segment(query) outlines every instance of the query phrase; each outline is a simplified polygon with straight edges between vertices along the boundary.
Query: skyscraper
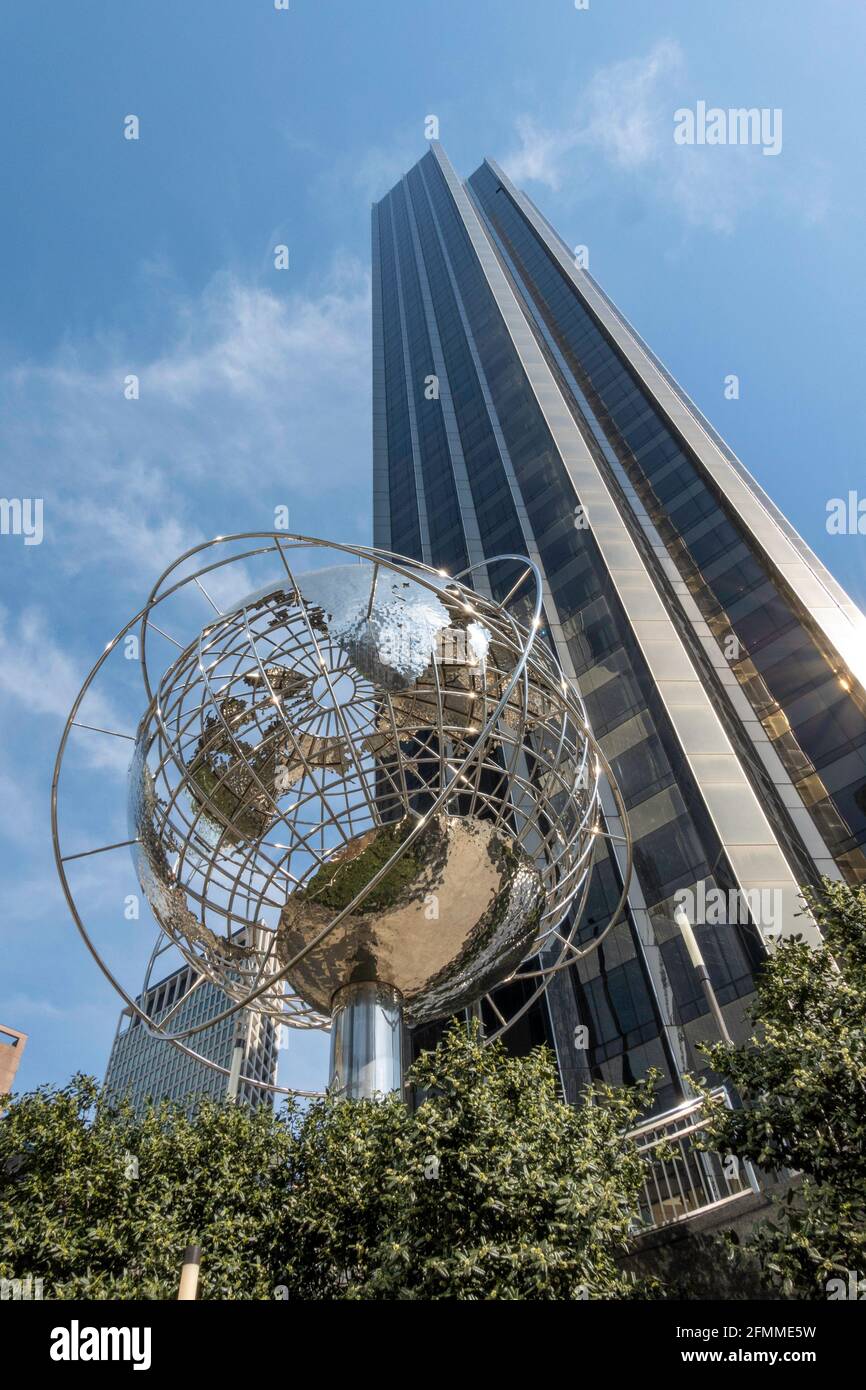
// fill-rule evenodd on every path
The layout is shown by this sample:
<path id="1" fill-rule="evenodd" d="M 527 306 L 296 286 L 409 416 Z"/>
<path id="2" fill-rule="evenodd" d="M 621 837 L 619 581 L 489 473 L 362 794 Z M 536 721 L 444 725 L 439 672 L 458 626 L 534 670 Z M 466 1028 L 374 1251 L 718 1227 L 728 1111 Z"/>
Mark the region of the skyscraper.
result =
<path id="1" fill-rule="evenodd" d="M 754 971 L 773 937 L 798 932 L 817 943 L 817 928 L 800 910 L 797 885 L 828 877 L 866 881 L 866 619 L 533 205 L 490 159 L 462 183 L 437 143 L 429 151 L 373 209 L 374 523 L 376 544 L 453 572 L 502 553 L 530 555 L 545 577 L 547 636 L 585 701 L 593 730 L 611 762 L 628 808 L 635 862 L 627 918 L 594 954 L 561 976 L 524 1026 L 523 1044 L 545 1034 L 555 1043 L 566 1093 L 573 1097 L 589 1074 L 618 1083 L 660 1069 L 659 1104 L 673 1103 L 683 1091 L 683 1073 L 706 1067 L 694 1044 L 716 1032 L 673 915 L 677 901 L 686 903 L 730 1032 L 743 1039 Z M 586 915 L 586 938 L 603 924 L 619 894 L 624 860 L 613 803 L 607 799 L 609 839 L 601 846 Z M 501 564 L 479 572 L 497 598 L 510 589 L 514 569 Z"/>
<path id="2" fill-rule="evenodd" d="M 167 1099 L 191 1108 L 202 1096 L 221 1100 L 227 1095 L 227 1076 L 152 1034 L 128 1007 L 121 1012 L 105 1078 L 105 1089 L 117 1096 L 127 1096 L 140 1112 L 149 1096 L 156 1102 Z M 236 1045 L 241 1049 L 240 1074 L 273 1085 L 277 1080 L 278 1044 L 275 1023 L 255 1010 L 244 1010 L 191 1037 L 186 1045 L 230 1072 Z M 208 980 L 201 983 L 171 1016 L 169 1031 L 177 1032 L 215 1017 L 229 1007 L 229 996 Z M 158 1023 L 187 992 L 197 978 L 187 964 L 150 986 L 136 1001 L 146 1014 Z M 274 1093 L 243 1081 L 237 1090 L 238 1100 L 254 1108 L 263 1102 L 271 1105 Z"/>

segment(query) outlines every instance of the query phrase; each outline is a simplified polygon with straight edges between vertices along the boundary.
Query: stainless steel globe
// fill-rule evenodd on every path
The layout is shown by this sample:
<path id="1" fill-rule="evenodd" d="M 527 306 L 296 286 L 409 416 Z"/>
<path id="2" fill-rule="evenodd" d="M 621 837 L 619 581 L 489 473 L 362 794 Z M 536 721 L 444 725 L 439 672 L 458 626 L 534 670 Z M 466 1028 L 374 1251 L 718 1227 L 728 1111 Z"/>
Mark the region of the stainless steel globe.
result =
<path id="1" fill-rule="evenodd" d="M 589 731 L 583 706 L 539 632 L 543 619 L 540 577 L 530 561 L 510 555 L 488 565 L 512 570 L 512 592 L 499 604 L 483 592 L 484 570 L 454 578 L 384 552 L 275 534 L 251 552 L 231 553 L 189 575 L 186 555 L 159 581 L 138 621 L 146 707 L 138 726 L 129 778 L 129 835 L 139 882 L 161 931 L 201 976 L 219 985 L 231 1000 L 223 1016 L 249 1005 L 285 1025 L 334 1027 L 332 1083 L 353 1095 L 399 1086 L 401 1026 L 444 1017 L 477 1001 L 508 978 L 532 978 L 536 992 L 580 953 L 573 943 L 601 820 L 598 778 L 606 765 Z M 155 615 L 160 604 L 186 598 L 195 585 L 215 611 L 152 675 L 154 632 L 168 637 Z M 203 582 L 214 570 L 236 572 L 251 554 L 275 563 L 270 576 L 244 597 L 217 604 Z M 154 1031 L 185 1047 L 203 1026 L 170 1029 L 163 1020 Z M 313 567 L 330 548 L 341 563 Z M 58 849 L 58 867 L 79 921 Z"/>
<path id="2" fill-rule="evenodd" d="M 305 886 L 290 895 L 281 913 L 276 952 L 281 963 L 298 958 L 290 977 L 299 994 L 314 1007 L 329 1013 L 335 995 L 348 986 L 373 981 L 393 985 L 404 1004 L 408 1023 L 416 1024 L 447 1015 L 474 1002 L 520 964 L 533 945 L 546 898 L 541 876 L 525 851 L 491 820 L 441 813 L 427 818 L 420 836 L 355 910 L 348 913 L 331 932 L 328 923 L 399 849 L 415 824 L 411 817 L 366 831 L 336 853 Z"/>

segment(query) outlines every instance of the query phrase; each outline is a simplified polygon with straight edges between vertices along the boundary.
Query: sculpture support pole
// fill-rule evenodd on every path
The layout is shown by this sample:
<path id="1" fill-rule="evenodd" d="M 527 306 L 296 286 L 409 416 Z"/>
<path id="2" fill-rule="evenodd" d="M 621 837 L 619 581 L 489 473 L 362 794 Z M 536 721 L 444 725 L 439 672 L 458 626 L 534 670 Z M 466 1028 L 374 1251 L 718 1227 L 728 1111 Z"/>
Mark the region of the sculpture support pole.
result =
<path id="1" fill-rule="evenodd" d="M 338 990 L 332 1002 L 331 1042 L 329 1076 L 329 1088 L 342 1098 L 355 1099 L 382 1097 L 394 1091 L 403 1094 L 403 1019 L 402 996 L 393 986 L 376 982 L 353 983 Z"/>

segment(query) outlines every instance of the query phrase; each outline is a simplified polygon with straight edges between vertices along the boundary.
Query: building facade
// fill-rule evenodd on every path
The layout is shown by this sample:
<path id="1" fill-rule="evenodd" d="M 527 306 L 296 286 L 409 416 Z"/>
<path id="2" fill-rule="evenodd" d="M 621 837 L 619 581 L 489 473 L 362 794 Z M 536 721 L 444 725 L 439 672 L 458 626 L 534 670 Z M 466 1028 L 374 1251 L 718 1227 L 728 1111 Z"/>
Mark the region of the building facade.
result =
<path id="1" fill-rule="evenodd" d="M 28 1035 L 22 1032 L 0 1024 L 0 1095 L 11 1092 L 15 1078 L 27 1040 Z"/>
<path id="2" fill-rule="evenodd" d="M 574 1098 L 589 1076 L 627 1083 L 654 1067 L 662 1073 L 658 1104 L 673 1104 L 687 1090 L 683 1074 L 706 1069 L 696 1044 L 715 1032 L 674 918 L 676 903 L 686 904 L 732 1036 L 745 1038 L 754 970 L 776 938 L 798 932 L 817 945 L 817 928 L 803 912 L 797 888 L 822 876 L 866 882 L 866 619 L 529 200 L 490 159 L 464 183 L 437 143 L 373 209 L 374 543 L 453 573 L 500 554 L 527 554 L 545 578 L 545 634 L 581 695 L 624 796 L 635 850 L 628 916 L 581 965 L 559 975 L 541 1006 L 524 1020 L 517 1047 L 546 1037 L 555 1044 L 566 1094 Z M 603 925 L 620 893 L 625 854 L 612 799 L 604 802 L 610 838 L 601 845 L 583 928 L 586 940 Z M 477 570 L 475 584 L 502 598 L 516 577 L 512 565 Z"/>
<path id="3" fill-rule="evenodd" d="M 220 1101 L 226 1097 L 229 1078 L 171 1043 L 154 1036 L 128 1006 L 121 1012 L 105 1077 L 105 1089 L 118 1097 L 127 1096 L 140 1113 L 148 1099 L 174 1101 L 190 1109 L 204 1096 Z M 274 1086 L 277 1079 L 278 1049 L 277 1027 L 271 1020 L 252 1010 L 244 1010 L 191 1037 L 187 1045 L 230 1073 L 237 1043 L 241 1056 L 240 1074 Z M 198 978 L 187 964 L 149 987 L 136 1001 L 154 1022 L 159 1022 L 187 992 Z M 170 1029 L 176 1032 L 216 1017 L 230 1005 L 228 995 L 205 979 L 172 1015 Z M 237 1091 L 238 1100 L 255 1108 L 261 1103 L 272 1104 L 273 1092 L 243 1081 Z"/>

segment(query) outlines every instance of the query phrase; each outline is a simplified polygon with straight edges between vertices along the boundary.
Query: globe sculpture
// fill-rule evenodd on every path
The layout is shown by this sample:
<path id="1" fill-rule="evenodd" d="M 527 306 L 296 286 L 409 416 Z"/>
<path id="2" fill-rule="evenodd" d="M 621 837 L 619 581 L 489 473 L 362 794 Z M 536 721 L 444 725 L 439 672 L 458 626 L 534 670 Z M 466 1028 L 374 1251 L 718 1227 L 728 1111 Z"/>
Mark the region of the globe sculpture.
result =
<path id="1" fill-rule="evenodd" d="M 597 837 L 605 833 L 599 797 L 600 776 L 616 791 L 612 775 L 588 728 L 585 711 L 543 636 L 542 584 L 536 567 L 523 557 L 505 556 L 455 578 L 384 551 L 279 535 L 221 538 L 182 557 L 158 582 L 144 609 L 104 652 L 72 710 L 58 757 L 53 808 L 58 867 L 75 919 L 91 945 L 67 877 L 67 859 L 57 830 L 57 786 L 70 731 L 89 726 L 78 716 L 94 677 L 124 637 L 137 632 L 144 693 L 128 778 L 128 836 L 138 880 L 165 942 L 229 996 L 225 1014 L 253 1007 L 284 1026 L 331 1028 L 330 1086 L 353 1098 L 401 1089 L 404 1026 L 431 1022 L 473 1007 L 506 980 L 531 979 L 535 998 L 553 974 L 580 957 L 575 941 Z M 176 615 L 199 592 L 212 607 L 209 620 L 185 640 L 164 631 L 158 607 L 171 599 Z M 245 571 L 251 559 L 273 561 L 268 579 L 241 598 L 217 603 L 206 585 Z M 144 1020 L 153 1031 L 187 1050 L 204 1023 L 172 1030 L 170 1017 Z M 492 572 L 514 578 L 501 604 L 482 592 Z M 156 664 L 152 652 L 156 633 L 174 643 L 171 659 Z M 140 1002 L 121 989 L 131 1008 L 141 1014 Z"/>

